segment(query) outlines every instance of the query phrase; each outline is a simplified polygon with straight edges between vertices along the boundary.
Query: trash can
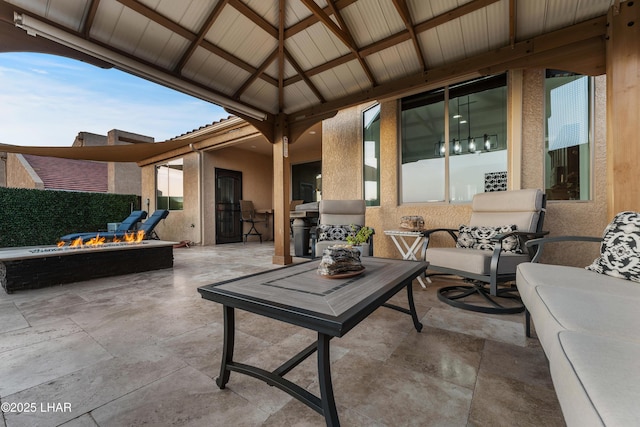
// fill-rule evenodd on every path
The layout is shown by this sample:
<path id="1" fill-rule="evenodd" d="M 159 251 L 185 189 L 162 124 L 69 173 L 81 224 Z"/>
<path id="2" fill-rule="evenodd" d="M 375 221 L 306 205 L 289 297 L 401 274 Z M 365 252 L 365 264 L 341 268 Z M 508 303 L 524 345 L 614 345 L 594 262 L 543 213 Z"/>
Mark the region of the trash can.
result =
<path id="1" fill-rule="evenodd" d="M 292 229 L 293 227 L 294 249 L 294 255 L 298 257 L 307 256 L 310 254 L 309 246 L 310 238 L 310 225 L 302 219 L 298 218 L 293 221 Z"/>

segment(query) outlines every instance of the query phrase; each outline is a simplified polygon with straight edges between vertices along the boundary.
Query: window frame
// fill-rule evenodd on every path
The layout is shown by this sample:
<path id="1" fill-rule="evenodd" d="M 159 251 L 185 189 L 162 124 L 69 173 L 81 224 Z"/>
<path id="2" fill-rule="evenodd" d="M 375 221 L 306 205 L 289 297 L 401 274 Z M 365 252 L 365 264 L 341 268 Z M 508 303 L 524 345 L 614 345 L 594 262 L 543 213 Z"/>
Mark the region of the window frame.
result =
<path id="1" fill-rule="evenodd" d="M 451 200 L 451 169 L 450 158 L 457 156 L 451 152 L 451 116 L 450 111 L 451 95 L 456 99 L 464 94 L 466 84 L 477 85 L 479 89 L 468 94 L 480 93 L 491 89 L 504 88 L 505 92 L 504 107 L 504 139 L 503 148 L 491 152 L 504 151 L 506 156 L 504 167 L 508 175 L 512 174 L 510 159 L 512 148 L 510 141 L 509 107 L 511 94 L 511 71 L 493 75 L 470 80 L 453 83 L 442 87 L 433 88 L 409 97 L 415 97 L 424 96 L 428 98 L 437 96 L 437 92 L 442 91 L 443 119 L 444 153 L 441 158 L 444 162 L 443 169 L 444 196 L 442 200 L 405 201 L 403 195 L 404 178 L 402 169 L 403 163 L 403 132 L 404 128 L 402 116 L 403 112 L 403 102 L 407 97 L 398 99 L 398 142 L 397 146 L 398 152 L 398 192 L 397 197 L 398 205 L 417 205 L 422 204 L 439 205 L 462 205 L 471 203 L 471 200 Z M 504 84 L 497 86 L 491 82 L 492 79 L 504 79 Z"/>
<path id="2" fill-rule="evenodd" d="M 382 104 L 377 102 L 368 106 L 362 110 L 361 115 L 362 124 L 361 126 L 362 136 L 361 140 L 362 154 L 362 190 L 363 198 L 367 207 L 377 207 L 381 206 L 381 178 L 380 174 L 381 170 L 381 161 L 380 157 L 381 153 L 381 133 L 380 129 L 381 123 L 381 114 Z M 376 181 L 376 199 L 367 199 L 366 188 L 366 164 L 365 162 L 367 158 L 366 155 L 365 138 L 366 124 L 365 115 L 376 107 L 378 110 L 378 135 L 374 145 L 374 151 L 377 156 L 376 159 L 377 166 L 376 167 L 377 174 Z"/>
<path id="3" fill-rule="evenodd" d="M 169 160 L 167 160 L 162 163 L 156 164 L 154 169 L 155 175 L 155 204 L 157 209 L 166 209 L 170 211 L 184 211 L 184 157 L 180 157 Z M 159 172 L 161 168 L 167 168 L 169 171 L 173 169 L 169 166 L 179 164 L 183 165 L 181 171 L 182 173 L 182 194 L 180 197 L 182 198 L 181 207 L 178 209 L 171 207 L 171 197 L 176 197 L 171 195 L 171 190 L 169 174 L 167 174 L 167 180 L 166 185 L 168 190 L 166 207 L 160 207 L 159 185 L 160 181 L 159 176 Z"/>
<path id="4" fill-rule="evenodd" d="M 589 162 L 589 175 L 588 179 L 589 185 L 588 199 L 548 199 L 547 203 L 582 203 L 594 201 L 595 195 L 595 127 L 596 125 L 595 120 L 596 88 L 595 77 L 581 74 L 580 75 L 588 78 L 588 118 L 589 122 L 588 126 Z M 547 105 L 547 97 L 546 82 L 548 69 L 544 69 L 544 73 L 543 96 L 544 102 L 543 107 L 542 122 L 544 137 L 543 145 L 542 149 L 543 153 L 542 172 L 542 183 L 545 193 L 547 192 L 547 162 L 546 157 L 548 153 Z"/>

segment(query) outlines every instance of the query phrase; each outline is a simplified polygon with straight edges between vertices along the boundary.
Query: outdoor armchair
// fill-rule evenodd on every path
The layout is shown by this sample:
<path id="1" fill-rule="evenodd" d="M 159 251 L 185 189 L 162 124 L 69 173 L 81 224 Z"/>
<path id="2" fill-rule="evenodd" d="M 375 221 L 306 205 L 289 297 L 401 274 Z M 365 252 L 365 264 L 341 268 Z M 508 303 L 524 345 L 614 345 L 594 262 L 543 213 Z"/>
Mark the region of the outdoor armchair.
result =
<path id="1" fill-rule="evenodd" d="M 248 236 L 259 236 L 260 242 L 262 244 L 262 234 L 255 229 L 255 224 L 260 223 L 267 223 L 267 213 L 259 212 L 255 210 L 254 206 L 252 201 L 248 200 L 240 200 L 241 214 L 241 222 L 250 224 L 250 228 L 247 232 L 243 234 L 243 242 L 246 243 Z"/>
<path id="2" fill-rule="evenodd" d="M 348 244 L 346 237 L 351 233 L 355 233 L 361 228 L 365 226 L 365 219 L 366 205 L 365 201 L 361 199 L 355 200 L 321 200 L 319 203 L 319 215 L 318 226 L 311 233 L 311 247 L 312 257 L 321 256 L 323 252 L 327 247 L 339 244 Z M 373 236 L 370 236 L 367 242 L 362 244 L 362 255 L 367 256 L 373 256 Z M 355 230 L 351 227 L 354 226 Z"/>
<path id="3" fill-rule="evenodd" d="M 540 189 L 518 190 L 481 193 L 475 195 L 472 202 L 472 213 L 468 223 L 456 229 L 438 228 L 424 231 L 425 240 L 423 250 L 423 258 L 430 263 L 426 276 L 443 275 L 452 275 L 461 277 L 467 284 L 444 287 L 438 290 L 438 298 L 449 305 L 468 310 L 487 313 L 502 314 L 523 312 L 524 308 L 517 293 L 517 287 L 506 283 L 515 280 L 517 264 L 531 260 L 533 250 L 525 246 L 525 241 L 548 234 L 542 230 L 545 213 L 546 198 Z M 439 232 L 447 234 L 453 241 L 454 247 L 429 247 L 434 234 Z"/>

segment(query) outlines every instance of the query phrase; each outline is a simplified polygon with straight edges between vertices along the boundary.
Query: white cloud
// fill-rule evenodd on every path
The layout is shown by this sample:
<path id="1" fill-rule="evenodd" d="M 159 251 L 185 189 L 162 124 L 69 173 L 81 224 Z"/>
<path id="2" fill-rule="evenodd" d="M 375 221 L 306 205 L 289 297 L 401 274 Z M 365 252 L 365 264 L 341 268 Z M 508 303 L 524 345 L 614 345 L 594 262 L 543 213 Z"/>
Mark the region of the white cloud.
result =
<path id="1" fill-rule="evenodd" d="M 222 108 L 161 87 L 115 70 L 104 70 L 75 61 L 43 55 L 29 54 L 0 54 L 0 139 L 0 143 L 37 146 L 70 146 L 78 132 L 85 131 L 104 135 L 113 128 L 154 137 L 158 141 L 165 140 L 229 116 Z"/>

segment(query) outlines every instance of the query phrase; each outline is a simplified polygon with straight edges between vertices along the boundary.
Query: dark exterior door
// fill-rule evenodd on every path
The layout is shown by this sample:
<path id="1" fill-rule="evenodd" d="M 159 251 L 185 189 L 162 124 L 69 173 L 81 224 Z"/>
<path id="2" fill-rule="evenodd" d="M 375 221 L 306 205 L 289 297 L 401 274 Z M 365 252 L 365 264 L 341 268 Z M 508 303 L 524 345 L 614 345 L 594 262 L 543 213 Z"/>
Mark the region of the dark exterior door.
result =
<path id="1" fill-rule="evenodd" d="M 242 229 L 240 205 L 240 200 L 242 196 L 242 172 L 217 168 L 215 169 L 216 191 L 215 197 L 216 203 L 216 214 L 215 218 L 216 224 L 216 244 L 242 242 Z"/>

